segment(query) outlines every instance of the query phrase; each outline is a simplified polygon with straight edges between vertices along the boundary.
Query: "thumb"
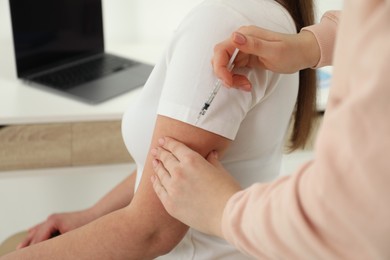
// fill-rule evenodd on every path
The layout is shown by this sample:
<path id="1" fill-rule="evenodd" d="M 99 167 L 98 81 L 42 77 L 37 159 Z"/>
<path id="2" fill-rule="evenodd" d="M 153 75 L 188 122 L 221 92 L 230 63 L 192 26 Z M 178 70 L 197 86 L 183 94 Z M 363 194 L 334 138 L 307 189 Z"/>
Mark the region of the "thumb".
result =
<path id="1" fill-rule="evenodd" d="M 243 26 L 233 33 L 231 37 L 231 40 L 237 49 L 238 48 L 241 52 L 248 54 L 255 55 L 261 60 L 266 57 L 269 57 L 279 53 L 282 50 L 280 45 L 286 42 L 287 35 L 282 33 L 272 31 L 262 28 L 255 26 Z M 272 55 L 269 54 L 272 53 Z"/>
<path id="2" fill-rule="evenodd" d="M 241 52 L 258 56 L 260 56 L 263 52 L 265 41 L 260 38 L 259 38 L 239 32 L 234 32 L 232 36 L 232 40 L 235 45 Z"/>
<path id="3" fill-rule="evenodd" d="M 223 167 L 219 160 L 218 159 L 218 153 L 215 151 L 213 151 L 209 153 L 206 159 L 207 159 L 207 161 L 217 168 L 223 169 Z"/>

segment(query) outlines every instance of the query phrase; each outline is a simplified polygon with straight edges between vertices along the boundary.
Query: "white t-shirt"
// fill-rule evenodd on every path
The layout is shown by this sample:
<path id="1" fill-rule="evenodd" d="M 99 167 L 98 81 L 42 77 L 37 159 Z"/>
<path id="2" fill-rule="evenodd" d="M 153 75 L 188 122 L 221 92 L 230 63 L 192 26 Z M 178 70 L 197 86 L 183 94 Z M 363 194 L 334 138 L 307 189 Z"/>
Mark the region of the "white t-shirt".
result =
<path id="1" fill-rule="evenodd" d="M 296 33 L 294 22 L 286 10 L 273 0 L 206 0 L 190 12 L 177 29 L 170 43 L 141 92 L 138 100 L 130 106 L 123 117 L 122 130 L 125 143 L 137 166 L 137 175 L 136 188 L 139 184 L 150 145 L 157 114 L 176 119 L 194 125 L 199 112 L 210 93 L 216 80 L 212 69 L 211 60 L 215 44 L 229 37 L 233 31 L 244 25 L 256 25 L 271 30 L 286 33 Z M 205 115 L 198 122 L 196 126 L 233 140 L 221 161 L 225 167 L 245 188 L 255 182 L 264 182 L 274 179 L 279 173 L 283 146 L 288 123 L 295 105 L 298 88 L 298 74 L 281 75 L 269 71 L 244 69 L 238 72 L 248 75 L 253 85 L 252 93 L 222 87 Z M 222 240 L 190 229 L 182 241 L 167 255 L 158 259 L 250 259 Z"/>

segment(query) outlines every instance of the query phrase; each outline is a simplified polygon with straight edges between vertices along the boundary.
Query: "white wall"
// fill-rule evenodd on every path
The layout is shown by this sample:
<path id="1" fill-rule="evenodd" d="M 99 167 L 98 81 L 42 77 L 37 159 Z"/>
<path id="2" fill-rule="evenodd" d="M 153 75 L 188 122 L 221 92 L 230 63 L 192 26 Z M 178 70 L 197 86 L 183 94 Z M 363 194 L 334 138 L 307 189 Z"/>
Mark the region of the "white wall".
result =
<path id="1" fill-rule="evenodd" d="M 103 0 L 105 28 L 106 38 L 112 41 L 126 41 L 141 40 L 154 41 L 169 38 L 171 34 L 181 20 L 192 7 L 203 1 L 203 0 L 109 0 Z M 8 0 L 0 0 L 0 39 L 10 38 L 10 24 Z M 321 15 L 327 10 L 332 9 L 341 9 L 343 0 L 316 0 L 316 4 L 318 8 L 318 14 Z"/>
<path id="2" fill-rule="evenodd" d="M 129 0 L 118 0 L 114 2 L 109 0 L 106 0 L 104 6 L 106 10 L 105 14 L 107 27 L 107 37 L 111 36 L 120 38 L 123 33 L 128 34 L 124 36 L 130 40 L 160 41 L 162 39 L 168 39 L 179 23 L 192 7 L 204 0 Z M 122 21 L 127 21 L 125 27 L 121 26 Z"/>
<path id="3" fill-rule="evenodd" d="M 114 39 L 130 41 L 135 40 L 148 41 L 157 41 L 169 39 L 173 31 L 190 9 L 204 0 L 167 0 L 163 1 L 157 0 L 118 0 L 114 1 L 104 0 L 106 31 L 106 35 L 108 39 Z M 316 0 L 317 18 L 320 18 L 325 11 L 335 9 L 342 9 L 343 0 Z"/>
<path id="4" fill-rule="evenodd" d="M 103 0 L 104 20 L 104 26 L 106 41 L 108 44 L 113 43 L 120 43 L 141 42 L 165 45 L 166 41 L 170 38 L 173 32 L 182 19 L 189 11 L 193 7 L 204 0 Z M 9 0 L 0 0 L 0 57 L 8 61 L 0 63 L 0 76 L 15 78 L 15 63 L 13 57 L 13 50 L 11 36 L 11 27 L 9 11 Z M 333 9 L 341 9 L 343 0 L 316 0 L 318 17 L 320 17 L 326 10 Z"/>
<path id="5" fill-rule="evenodd" d="M 317 20 L 328 10 L 341 10 L 343 7 L 343 0 L 315 0 L 315 3 L 317 11 Z"/>

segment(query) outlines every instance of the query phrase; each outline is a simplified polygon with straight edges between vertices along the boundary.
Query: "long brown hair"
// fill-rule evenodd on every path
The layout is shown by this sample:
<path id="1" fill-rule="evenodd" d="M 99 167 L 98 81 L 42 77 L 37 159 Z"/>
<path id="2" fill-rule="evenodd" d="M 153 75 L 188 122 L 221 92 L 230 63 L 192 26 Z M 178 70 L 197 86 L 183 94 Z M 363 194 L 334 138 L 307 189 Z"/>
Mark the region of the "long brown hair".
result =
<path id="1" fill-rule="evenodd" d="M 303 148 L 308 140 L 310 133 L 312 129 L 313 121 L 316 109 L 316 71 L 310 68 L 299 71 L 299 87 L 292 131 L 290 138 L 289 151 L 293 151 L 299 148 Z M 275 0 L 285 7 L 292 17 L 295 23 L 298 33 L 303 27 L 314 24 L 314 5 L 313 0 Z"/>

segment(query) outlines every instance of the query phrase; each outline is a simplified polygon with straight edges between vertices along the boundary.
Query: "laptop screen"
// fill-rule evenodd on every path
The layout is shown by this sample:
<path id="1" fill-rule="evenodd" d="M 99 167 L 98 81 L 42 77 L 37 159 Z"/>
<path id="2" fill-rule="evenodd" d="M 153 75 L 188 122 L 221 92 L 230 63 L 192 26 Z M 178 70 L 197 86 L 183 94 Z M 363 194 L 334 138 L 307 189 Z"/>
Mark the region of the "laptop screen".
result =
<path id="1" fill-rule="evenodd" d="M 72 61 L 87 57 L 104 51 L 102 8 L 101 0 L 9 0 L 10 4 L 13 36 L 18 77 L 22 77 Z"/>

